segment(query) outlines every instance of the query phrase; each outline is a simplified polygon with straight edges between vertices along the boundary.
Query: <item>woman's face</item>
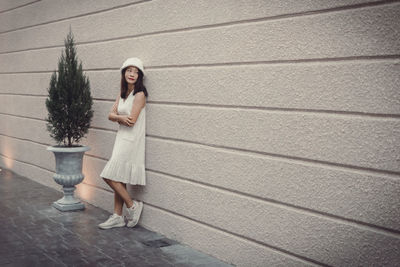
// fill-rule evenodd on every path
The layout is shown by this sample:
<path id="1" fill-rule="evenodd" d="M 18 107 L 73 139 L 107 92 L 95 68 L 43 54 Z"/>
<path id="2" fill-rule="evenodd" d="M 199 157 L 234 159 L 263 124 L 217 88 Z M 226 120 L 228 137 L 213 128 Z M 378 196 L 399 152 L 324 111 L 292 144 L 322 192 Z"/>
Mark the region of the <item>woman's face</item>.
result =
<path id="1" fill-rule="evenodd" d="M 128 84 L 135 84 L 138 78 L 138 69 L 135 67 L 131 66 L 127 68 L 125 72 L 125 78 Z"/>

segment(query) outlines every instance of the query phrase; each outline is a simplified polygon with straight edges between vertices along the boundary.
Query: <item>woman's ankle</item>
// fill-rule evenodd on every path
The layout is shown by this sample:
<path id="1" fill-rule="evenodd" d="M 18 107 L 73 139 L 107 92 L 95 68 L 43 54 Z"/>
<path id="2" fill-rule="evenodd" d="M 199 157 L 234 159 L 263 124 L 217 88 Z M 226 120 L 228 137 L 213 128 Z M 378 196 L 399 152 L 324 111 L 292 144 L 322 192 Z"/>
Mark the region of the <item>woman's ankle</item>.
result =
<path id="1" fill-rule="evenodd" d="M 133 208 L 134 204 L 134 203 L 133 199 L 132 202 L 129 206 L 128 204 L 125 206 L 129 209 Z"/>

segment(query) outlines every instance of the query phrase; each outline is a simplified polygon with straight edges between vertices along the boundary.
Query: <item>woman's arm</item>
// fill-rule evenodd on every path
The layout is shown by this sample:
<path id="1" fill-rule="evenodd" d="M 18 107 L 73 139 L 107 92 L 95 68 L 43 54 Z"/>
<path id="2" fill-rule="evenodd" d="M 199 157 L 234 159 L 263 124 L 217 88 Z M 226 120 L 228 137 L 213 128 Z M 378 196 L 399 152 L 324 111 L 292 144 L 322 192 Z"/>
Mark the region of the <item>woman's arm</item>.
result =
<path id="1" fill-rule="evenodd" d="M 139 92 L 135 94 L 135 96 L 131 112 L 129 117 L 128 118 L 134 123 L 136 122 L 142 108 L 145 106 L 146 102 L 146 98 L 144 94 L 144 92 Z"/>
<path id="2" fill-rule="evenodd" d="M 119 122 L 119 120 L 121 116 L 119 115 L 118 114 L 117 109 L 119 101 L 119 94 L 111 109 L 108 116 L 108 119 L 115 122 Z"/>

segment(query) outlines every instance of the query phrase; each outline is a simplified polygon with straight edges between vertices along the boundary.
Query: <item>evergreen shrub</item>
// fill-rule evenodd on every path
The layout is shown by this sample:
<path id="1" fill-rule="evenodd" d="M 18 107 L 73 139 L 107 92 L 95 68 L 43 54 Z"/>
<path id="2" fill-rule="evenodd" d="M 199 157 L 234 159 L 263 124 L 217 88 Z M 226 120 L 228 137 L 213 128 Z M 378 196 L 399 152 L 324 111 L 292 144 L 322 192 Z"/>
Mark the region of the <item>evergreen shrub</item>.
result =
<path id="1" fill-rule="evenodd" d="M 78 62 L 74 39 L 71 29 L 69 33 L 64 41 L 65 49 L 59 59 L 58 66 L 58 71 L 54 71 L 51 77 L 48 92 L 48 97 L 46 100 L 46 106 L 48 111 L 47 124 L 47 129 L 50 133 L 50 136 L 56 140 L 59 146 L 69 146 L 67 147 L 77 146 L 81 139 L 88 132 L 93 114 L 92 106 L 93 100 L 91 95 L 89 79 L 85 75 L 82 70 L 82 62 Z"/>

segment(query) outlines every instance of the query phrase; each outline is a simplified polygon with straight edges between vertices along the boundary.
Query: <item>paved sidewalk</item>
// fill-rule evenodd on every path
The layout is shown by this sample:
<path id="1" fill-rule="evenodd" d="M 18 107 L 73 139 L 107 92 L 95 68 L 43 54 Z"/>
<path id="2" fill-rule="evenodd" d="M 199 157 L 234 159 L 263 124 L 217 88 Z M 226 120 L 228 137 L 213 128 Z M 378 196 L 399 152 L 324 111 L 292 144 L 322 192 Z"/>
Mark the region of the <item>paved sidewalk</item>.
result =
<path id="1" fill-rule="evenodd" d="M 180 244 L 157 233 L 147 230 L 139 225 L 134 228 L 116 228 L 108 230 L 98 229 L 97 224 L 107 219 L 110 213 L 86 203 L 86 210 L 77 212 L 61 212 L 51 206 L 52 202 L 62 197 L 62 193 L 2 168 L 0 174 L 0 266 L 132 266 L 219 266 L 232 266 L 222 262 L 217 259 Z"/>

